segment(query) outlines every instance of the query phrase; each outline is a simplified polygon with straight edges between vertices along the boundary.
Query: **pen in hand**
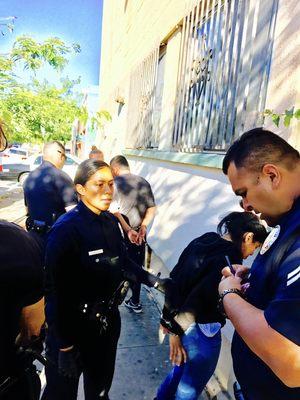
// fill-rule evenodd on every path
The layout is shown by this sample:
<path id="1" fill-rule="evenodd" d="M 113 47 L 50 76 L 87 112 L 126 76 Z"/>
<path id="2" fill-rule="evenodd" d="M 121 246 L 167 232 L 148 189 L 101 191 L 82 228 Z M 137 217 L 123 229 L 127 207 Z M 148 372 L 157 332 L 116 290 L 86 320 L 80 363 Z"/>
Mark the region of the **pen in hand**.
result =
<path id="1" fill-rule="evenodd" d="M 233 267 L 228 256 L 226 255 L 225 254 L 226 263 L 227 261 L 227 266 L 229 267 L 232 274 L 235 275 L 235 271 L 236 272 Z"/>

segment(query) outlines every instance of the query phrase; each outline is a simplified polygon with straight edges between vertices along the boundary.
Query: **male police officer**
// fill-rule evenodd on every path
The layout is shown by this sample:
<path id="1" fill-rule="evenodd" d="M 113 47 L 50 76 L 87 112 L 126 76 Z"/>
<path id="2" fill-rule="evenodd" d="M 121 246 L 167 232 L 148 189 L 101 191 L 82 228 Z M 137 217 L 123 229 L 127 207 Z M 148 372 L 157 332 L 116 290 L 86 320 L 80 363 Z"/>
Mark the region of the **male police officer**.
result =
<path id="1" fill-rule="evenodd" d="M 57 141 L 44 144 L 43 153 L 43 163 L 36 169 L 30 173 L 24 184 L 24 191 L 25 203 L 28 209 L 27 229 L 36 232 L 43 238 L 47 232 L 59 216 L 63 214 L 77 204 L 77 196 L 75 192 L 74 185 L 70 178 L 65 172 L 61 171 L 66 158 L 64 145 Z"/>
<path id="2" fill-rule="evenodd" d="M 32 338 L 38 336 L 44 320 L 43 277 L 42 260 L 40 251 L 35 241 L 22 229 L 17 225 L 4 221 L 0 221 L 0 327 L 0 398 L 4 400 L 14 400 L 18 399 L 29 400 L 39 397 L 40 386 L 39 379 L 35 371 L 35 367 L 24 365 L 24 360 L 17 355 L 17 345 L 30 345 Z M 0 151 L 4 150 L 6 140 L 0 124 Z"/>
<path id="3" fill-rule="evenodd" d="M 121 155 L 117 155 L 111 160 L 110 164 L 114 178 L 115 187 L 114 204 L 111 209 L 117 217 L 128 236 L 128 252 L 130 257 L 139 265 L 143 265 L 145 256 L 145 244 L 147 228 L 154 218 L 156 210 L 155 202 L 152 190 L 150 184 L 142 177 L 131 173 L 127 159 Z M 142 313 L 142 308 L 140 301 L 140 295 L 141 285 L 137 283 L 132 284 L 132 296 L 129 300 L 125 301 L 125 306 L 136 313 Z M 123 216 L 127 217 L 127 221 L 124 220 Z M 114 208 L 117 203 L 118 208 Z"/>
<path id="4" fill-rule="evenodd" d="M 258 128 L 243 134 L 229 149 L 223 161 L 223 172 L 227 174 L 235 194 L 242 197 L 242 203 L 245 210 L 258 212 L 269 224 L 276 227 L 267 239 L 253 265 L 249 279 L 250 287 L 246 292 L 246 300 L 241 293 L 241 280 L 239 276 L 243 271 L 242 267 L 236 267 L 239 271 L 233 277 L 228 268 L 223 270 L 224 277 L 219 286 L 220 298 L 223 302 L 224 310 L 236 329 L 232 345 L 232 353 L 235 373 L 247 400 L 300 400 L 300 237 L 299 233 L 300 221 L 300 153 L 274 133 Z M 290 245 L 284 249 L 290 240 Z"/>

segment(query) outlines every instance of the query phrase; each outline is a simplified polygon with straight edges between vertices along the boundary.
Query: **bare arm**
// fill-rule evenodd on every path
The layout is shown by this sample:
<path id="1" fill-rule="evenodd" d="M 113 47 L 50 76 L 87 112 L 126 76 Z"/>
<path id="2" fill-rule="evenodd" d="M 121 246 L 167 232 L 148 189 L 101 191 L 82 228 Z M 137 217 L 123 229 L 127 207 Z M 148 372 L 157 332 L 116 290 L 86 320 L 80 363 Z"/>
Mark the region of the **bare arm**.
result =
<path id="1" fill-rule="evenodd" d="M 263 311 L 253 306 L 236 294 L 227 294 L 224 298 L 223 303 L 226 314 L 233 324 L 236 330 L 251 350 L 269 366 L 277 377 L 286 385 L 290 387 L 300 387 L 300 347 L 285 337 L 269 326 L 265 318 Z M 236 288 L 240 289 L 240 279 L 231 275 L 227 268 L 222 272 L 227 278 L 221 281 L 219 288 L 220 293 L 229 288 Z"/>
<path id="2" fill-rule="evenodd" d="M 140 244 L 145 241 L 146 234 L 147 232 L 147 228 L 154 218 L 156 211 L 156 206 L 152 206 L 154 207 L 149 207 L 146 211 L 145 215 L 141 223 L 141 224 L 138 234 L 139 232 L 138 244 Z"/>
<path id="3" fill-rule="evenodd" d="M 141 226 L 145 226 L 147 228 L 154 218 L 156 211 L 156 206 L 152 206 L 154 207 L 149 207 L 146 211 L 145 215 L 141 223 Z"/>
<path id="4" fill-rule="evenodd" d="M 133 243 L 137 243 L 138 236 L 138 232 L 134 231 L 131 227 L 125 220 L 120 212 L 115 212 L 114 214 L 118 219 L 123 229 L 127 234 L 129 240 Z"/>
<path id="5" fill-rule="evenodd" d="M 31 339 L 40 335 L 40 331 L 43 324 L 45 320 L 44 307 L 44 297 L 37 302 L 31 305 L 27 306 L 22 309 L 20 325 L 20 334 L 17 340 L 21 344 L 30 342 Z"/>

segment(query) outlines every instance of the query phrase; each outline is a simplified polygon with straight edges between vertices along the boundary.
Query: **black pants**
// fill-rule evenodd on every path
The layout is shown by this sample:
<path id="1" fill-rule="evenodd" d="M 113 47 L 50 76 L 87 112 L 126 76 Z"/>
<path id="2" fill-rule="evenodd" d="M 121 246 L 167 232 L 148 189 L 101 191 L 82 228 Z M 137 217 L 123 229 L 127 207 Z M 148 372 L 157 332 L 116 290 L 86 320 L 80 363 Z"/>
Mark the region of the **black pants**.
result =
<path id="1" fill-rule="evenodd" d="M 128 240 L 126 244 L 127 249 L 129 257 L 137 264 L 142 267 L 144 265 L 145 255 L 146 243 L 144 242 L 139 246 L 135 244 L 132 243 Z M 134 304 L 138 304 L 140 301 L 140 297 L 141 285 L 142 284 L 138 283 L 131 282 L 130 286 L 132 291 L 132 295 L 131 299 Z"/>
<path id="2" fill-rule="evenodd" d="M 80 369 L 83 374 L 84 382 L 84 386 L 85 400 L 109 400 L 108 394 L 111 386 L 114 373 L 117 345 L 120 334 L 121 322 L 118 310 L 110 318 L 108 330 L 102 335 L 99 331 L 98 323 L 93 321 L 86 321 L 86 324 L 82 324 L 78 328 L 78 339 L 75 345 L 80 354 Z M 71 379 L 59 375 L 55 368 L 47 367 L 46 373 L 47 384 L 41 400 L 77 400 L 77 395 L 79 378 Z M 46 352 L 48 357 L 57 364 L 58 358 L 58 345 L 53 328 L 50 327 L 46 339 Z"/>
<path id="3" fill-rule="evenodd" d="M 20 367 L 19 372 L 10 376 L 9 380 L 5 381 L 9 384 L 6 386 L 8 390 L 0 390 L 0 400 L 38 400 L 40 395 L 41 385 L 39 377 L 36 371 L 36 367 L 31 362 L 27 365 L 23 364 Z M 4 379 L 0 378 L 1 384 Z"/>

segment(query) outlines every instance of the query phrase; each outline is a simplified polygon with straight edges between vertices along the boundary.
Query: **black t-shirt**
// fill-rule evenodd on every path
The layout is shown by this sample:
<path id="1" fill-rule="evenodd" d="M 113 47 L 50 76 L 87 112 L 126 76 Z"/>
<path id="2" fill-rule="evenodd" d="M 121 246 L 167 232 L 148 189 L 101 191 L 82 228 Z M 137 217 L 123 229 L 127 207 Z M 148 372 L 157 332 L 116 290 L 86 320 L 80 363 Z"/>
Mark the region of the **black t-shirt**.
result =
<path id="1" fill-rule="evenodd" d="M 20 314 L 23 307 L 33 304 L 40 300 L 43 295 L 43 276 L 42 259 L 40 250 L 33 238 L 25 231 L 17 225 L 1 220 L 0 223 L 0 325 L 0 376 L 5 376 L 9 374 L 14 367 L 14 342 L 19 332 L 19 326 Z"/>
<path id="2" fill-rule="evenodd" d="M 45 222 L 47 225 L 52 226 L 55 220 L 61 215 L 65 213 L 65 208 L 72 205 L 76 205 L 78 201 L 74 185 L 70 177 L 63 171 L 57 168 L 48 161 L 44 161 L 39 167 L 30 173 L 24 184 L 24 191 L 25 203 L 28 208 L 28 212 L 31 219 Z"/>
<path id="3" fill-rule="evenodd" d="M 251 269 L 250 287 L 247 293 L 248 301 L 257 308 L 264 310 L 265 318 L 270 326 L 286 338 L 300 346 L 300 238 L 296 241 L 285 256 L 277 271 L 268 274 L 265 268 L 268 260 L 280 245 L 285 241 L 295 228 L 300 226 L 300 200 L 297 200 L 293 208 L 280 222 L 280 233 L 278 238 L 265 254 L 257 256 Z M 290 388 L 284 385 L 264 362 L 252 352 L 239 335 L 235 333 L 232 345 L 232 354 L 235 373 L 247 398 L 251 400 L 300 400 L 300 388 Z"/>

